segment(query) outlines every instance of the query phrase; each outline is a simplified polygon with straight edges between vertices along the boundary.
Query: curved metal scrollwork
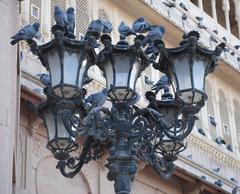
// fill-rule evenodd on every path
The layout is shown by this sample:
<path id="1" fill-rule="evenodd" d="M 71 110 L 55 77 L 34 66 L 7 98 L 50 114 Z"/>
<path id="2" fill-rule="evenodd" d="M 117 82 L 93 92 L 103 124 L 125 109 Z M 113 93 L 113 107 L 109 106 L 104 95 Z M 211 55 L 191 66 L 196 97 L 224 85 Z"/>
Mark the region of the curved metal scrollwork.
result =
<path id="1" fill-rule="evenodd" d="M 92 144 L 93 140 L 93 139 L 90 135 L 86 140 L 80 156 L 78 158 L 70 157 L 69 159 L 65 160 L 60 160 L 57 165 L 58 170 L 59 169 L 63 176 L 70 178 L 73 178 L 81 169 L 83 165 L 86 161 L 87 156 Z M 77 163 L 75 162 L 78 161 Z M 70 172 L 67 172 L 68 171 Z"/>
<path id="2" fill-rule="evenodd" d="M 186 147 L 183 141 L 190 133 L 193 129 L 194 123 L 197 118 L 194 114 L 188 113 L 186 107 L 184 107 L 185 112 L 181 112 L 182 107 L 175 103 L 161 105 L 161 111 L 153 108 L 136 109 L 135 107 L 127 103 L 115 103 L 111 110 L 104 107 L 96 107 L 90 110 L 86 117 L 80 120 L 80 118 L 69 112 L 64 113 L 63 116 L 64 123 L 74 137 L 80 134 L 88 137 L 81 154 L 79 158 L 70 158 L 66 161 L 59 161 L 58 167 L 64 176 L 71 177 L 79 171 L 84 163 L 101 157 L 104 153 L 104 146 L 108 145 L 109 147 L 113 146 L 111 153 L 112 156 L 116 155 L 119 151 L 116 146 L 120 146 L 122 150 L 127 149 L 134 153 L 136 157 L 143 160 L 150 165 L 164 178 L 169 178 L 174 168 L 174 164 L 172 163 L 176 158 L 179 152 L 183 151 Z M 66 167 L 70 169 L 74 169 L 74 171 L 67 173 L 65 171 Z"/>
<path id="3" fill-rule="evenodd" d="M 155 170 L 163 179 L 167 179 L 171 178 L 173 172 L 175 168 L 175 166 L 172 162 L 168 162 L 164 159 L 163 158 L 154 156 L 151 163 L 150 164 Z"/>
<path id="4" fill-rule="evenodd" d="M 192 107 L 183 106 L 174 100 L 165 104 L 157 100 L 150 102 L 148 107 L 142 109 L 128 103 L 114 103 L 111 109 L 104 107 L 94 107 L 87 112 L 84 117 L 79 118 L 75 113 L 67 109 L 61 111 L 61 115 L 64 125 L 71 136 L 75 138 L 83 137 L 86 139 L 79 157 L 70 157 L 64 160 L 59 160 L 57 167 L 65 177 L 73 178 L 81 169 L 84 163 L 101 158 L 105 154 L 105 150 L 111 148 L 109 163 L 106 165 L 109 169 L 109 173 L 113 179 L 122 173 L 122 159 L 124 158 L 131 162 L 129 168 L 135 168 L 136 161 L 140 159 L 154 168 L 159 175 L 164 178 L 170 178 L 174 168 L 173 161 L 177 160 L 177 155 L 187 147 L 183 140 L 189 135 L 193 128 L 195 122 L 197 118 L 191 109 L 197 113 L 200 109 L 198 106 Z M 115 166 L 117 162 L 120 166 Z M 111 167 L 114 163 L 114 169 Z M 155 104 L 153 107 L 151 103 Z"/>

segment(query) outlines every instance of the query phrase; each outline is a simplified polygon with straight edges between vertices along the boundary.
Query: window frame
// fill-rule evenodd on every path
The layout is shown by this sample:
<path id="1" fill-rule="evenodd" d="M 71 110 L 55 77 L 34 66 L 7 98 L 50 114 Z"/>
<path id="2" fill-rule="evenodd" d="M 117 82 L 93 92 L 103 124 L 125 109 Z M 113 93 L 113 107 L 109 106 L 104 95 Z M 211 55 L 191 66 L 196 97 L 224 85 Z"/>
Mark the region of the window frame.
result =
<path id="1" fill-rule="evenodd" d="M 40 18 L 40 8 L 37 6 L 33 4 L 31 4 L 31 16 L 39 20 Z M 36 9 L 37 11 L 37 15 L 39 16 L 35 16 L 33 13 L 33 9 Z"/>

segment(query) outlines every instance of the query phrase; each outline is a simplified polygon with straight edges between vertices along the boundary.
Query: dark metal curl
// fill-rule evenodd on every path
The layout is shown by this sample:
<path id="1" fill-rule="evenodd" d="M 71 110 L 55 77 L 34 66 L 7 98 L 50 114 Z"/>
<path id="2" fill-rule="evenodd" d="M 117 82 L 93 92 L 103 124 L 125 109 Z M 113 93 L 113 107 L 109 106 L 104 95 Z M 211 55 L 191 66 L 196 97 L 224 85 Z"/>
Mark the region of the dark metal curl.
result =
<path id="1" fill-rule="evenodd" d="M 171 178 L 172 174 L 175 169 L 175 167 L 174 163 L 170 162 L 168 162 L 162 158 L 161 158 L 154 156 L 152 159 L 151 163 L 150 164 L 160 176 L 161 177 L 164 179 L 168 179 Z"/>
<path id="2" fill-rule="evenodd" d="M 80 118 L 79 118 L 74 114 L 70 113 L 72 112 L 66 111 L 63 113 L 62 114 L 62 118 L 64 125 L 71 136 L 74 137 L 78 136 L 80 134 L 84 134 L 86 130 L 85 128 L 81 127 L 80 128 L 81 123 Z M 75 132 L 73 129 L 73 128 L 77 130 Z"/>
<path id="3" fill-rule="evenodd" d="M 84 144 L 84 146 L 81 154 L 79 158 L 77 159 L 72 157 L 67 160 L 60 160 L 57 165 L 56 168 L 59 169 L 63 176 L 67 177 L 68 178 L 73 178 L 81 169 L 86 160 L 87 155 L 90 149 L 91 145 L 93 142 L 93 137 L 89 136 L 86 140 Z M 66 170 L 67 168 L 74 171 L 67 172 Z M 78 160 L 78 163 L 75 164 L 76 160 Z"/>
<path id="4" fill-rule="evenodd" d="M 174 124 L 174 129 L 173 131 L 169 130 L 163 130 L 166 136 L 172 140 L 174 141 L 176 140 L 181 141 L 187 137 L 191 132 L 194 126 L 195 122 L 198 118 L 197 116 L 193 115 L 188 115 L 184 120 L 180 119 L 177 120 L 175 126 Z M 180 126 L 178 129 L 178 124 L 180 124 Z M 175 135 L 178 134 L 179 132 L 179 135 Z"/>
<path id="5" fill-rule="evenodd" d="M 132 122 L 132 126 L 130 130 L 129 129 L 130 136 L 131 138 L 141 136 L 142 133 L 143 135 L 143 131 L 145 131 L 149 125 L 149 123 L 147 119 L 143 117 L 136 117 L 138 118 L 134 118 Z"/>

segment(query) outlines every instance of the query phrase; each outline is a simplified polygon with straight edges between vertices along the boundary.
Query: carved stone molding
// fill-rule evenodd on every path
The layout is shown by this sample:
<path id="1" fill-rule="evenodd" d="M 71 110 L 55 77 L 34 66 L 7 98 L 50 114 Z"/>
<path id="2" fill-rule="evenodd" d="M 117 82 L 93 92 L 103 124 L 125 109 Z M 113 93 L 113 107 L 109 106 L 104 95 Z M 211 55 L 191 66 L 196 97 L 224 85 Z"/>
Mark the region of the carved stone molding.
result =
<path id="1" fill-rule="evenodd" d="M 32 149 L 32 153 L 36 156 L 41 158 L 48 153 L 49 153 L 49 152 L 46 147 L 47 139 L 37 134 L 34 134 L 32 143 L 33 143 Z"/>
<path id="2" fill-rule="evenodd" d="M 240 170 L 240 161 L 236 158 L 234 157 L 233 153 L 227 153 L 227 151 L 223 150 L 221 150 L 214 145 L 211 145 L 212 143 L 203 140 L 193 135 L 190 135 L 188 138 L 188 146 L 193 148 L 193 147 L 197 149 L 200 152 L 202 152 L 208 155 L 209 157 L 214 159 L 218 161 L 219 163 L 225 165 L 223 166 L 228 166 L 231 168 L 238 170 Z"/>
<path id="3" fill-rule="evenodd" d="M 42 119 L 40 119 L 38 115 L 36 113 L 32 113 L 32 112 L 28 114 L 29 118 L 29 122 L 27 128 L 31 136 L 33 136 L 35 131 L 39 128 L 40 124 L 44 123 L 43 122 Z"/>
<path id="4" fill-rule="evenodd" d="M 225 4 L 223 14 L 226 19 L 225 24 L 226 22 L 226 29 L 222 28 L 220 24 L 216 24 L 216 20 L 213 15 L 213 18 L 209 17 L 204 17 L 205 24 L 208 24 L 206 30 L 201 30 L 201 38 L 200 42 L 204 45 L 211 48 L 212 46 L 212 42 L 208 41 L 210 36 L 212 35 L 212 30 L 217 27 L 219 33 L 214 35 L 218 40 L 222 40 L 222 34 L 227 34 L 228 46 L 230 48 L 231 52 L 227 53 L 226 51 L 221 58 L 225 63 L 230 65 L 233 68 L 239 71 L 237 59 L 240 56 L 239 51 L 234 48 L 234 45 L 238 44 L 238 38 L 233 35 L 234 34 L 229 33 L 230 28 L 229 27 L 230 23 L 229 22 L 229 8 L 228 4 L 229 0 L 222 0 Z M 180 9 L 176 6 L 177 9 L 169 9 L 164 6 L 163 5 L 164 0 L 142 0 L 143 3 L 150 7 L 160 16 L 164 18 L 169 22 L 175 27 L 185 32 L 187 32 L 191 29 L 198 27 L 198 21 L 194 19 L 195 17 L 195 13 L 201 13 L 202 11 L 201 5 L 197 7 L 190 1 L 184 1 L 189 10 L 186 14 L 188 18 L 188 22 L 183 22 L 180 16 L 184 13 L 184 10 Z M 234 56 L 229 53 L 233 52 L 231 51 L 236 52 Z M 223 10 L 220 8 L 221 12 Z"/>

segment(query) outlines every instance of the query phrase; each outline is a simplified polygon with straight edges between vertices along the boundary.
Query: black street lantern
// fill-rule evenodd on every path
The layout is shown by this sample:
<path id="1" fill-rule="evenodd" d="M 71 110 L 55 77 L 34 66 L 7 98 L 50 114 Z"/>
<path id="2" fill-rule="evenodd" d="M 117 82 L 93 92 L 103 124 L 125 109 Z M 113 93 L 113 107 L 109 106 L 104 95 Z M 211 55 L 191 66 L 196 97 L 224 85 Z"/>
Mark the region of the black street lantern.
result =
<path id="1" fill-rule="evenodd" d="M 111 45 L 111 38 L 105 34 L 101 39 L 105 47 L 99 54 L 99 61 L 98 65 L 100 69 L 104 72 L 104 76 L 106 77 L 106 85 L 109 90 L 109 97 L 114 101 L 128 101 L 133 99 L 137 97 L 135 89 L 137 78 L 139 78 L 142 72 L 149 64 L 147 55 L 143 52 L 139 46 L 139 44 L 141 41 L 141 37 L 135 37 L 135 45 L 129 45 L 127 41 L 122 40 L 117 43 L 117 45 Z"/>
<path id="2" fill-rule="evenodd" d="M 89 45 L 87 41 L 80 41 L 71 39 L 64 37 L 64 29 L 60 26 L 54 26 L 52 30 L 55 38 L 50 42 L 46 44 L 42 45 L 38 47 L 38 52 L 40 59 L 42 63 L 46 68 L 50 75 L 50 81 L 51 93 L 56 96 L 60 98 L 64 98 L 68 99 L 82 96 L 82 89 L 83 79 L 89 66 L 94 62 L 94 49 Z"/>
<path id="3" fill-rule="evenodd" d="M 165 49 L 163 41 L 156 41 L 155 44 L 157 48 L 158 48 L 162 55 L 159 62 L 159 67 L 164 73 L 168 75 L 172 82 L 176 91 L 176 96 L 181 99 L 184 103 L 188 103 L 193 104 L 207 99 L 207 95 L 205 92 L 205 78 L 209 73 L 213 71 L 215 67 L 221 52 L 224 47 L 224 42 L 217 46 L 215 51 L 210 50 L 202 46 L 198 42 L 199 36 L 198 32 L 193 31 L 184 36 L 184 38 L 179 47 L 175 48 L 169 48 Z"/>
<path id="4" fill-rule="evenodd" d="M 76 141 L 75 140 L 71 135 L 67 129 L 64 123 L 63 117 L 67 110 L 65 109 L 59 109 L 56 105 L 47 103 L 43 103 L 41 108 L 39 112 L 40 116 L 43 120 L 47 131 L 48 138 L 48 142 L 46 146 L 53 153 L 55 158 L 59 160 L 65 160 L 69 158 L 69 153 L 76 150 L 78 148 L 78 144 L 74 142 Z"/>
<path id="5" fill-rule="evenodd" d="M 174 162 L 177 158 L 178 153 L 179 153 L 186 149 L 186 142 L 185 144 L 184 140 L 176 140 L 174 141 L 170 138 L 165 135 L 160 139 L 160 141 L 159 142 L 155 144 L 156 153 L 158 153 L 162 155 L 164 160 L 168 161 L 169 162 Z"/>
<path id="6" fill-rule="evenodd" d="M 45 92 L 47 100 L 38 106 L 33 106 L 39 113 L 44 122 L 48 132 L 48 139 L 47 148 L 51 150 L 58 162 L 57 167 L 64 176 L 71 178 L 78 174 L 84 164 L 92 160 L 96 160 L 102 157 L 107 150 L 110 155 L 106 165 L 109 171 L 107 176 L 108 180 L 114 181 L 115 194 L 130 194 L 132 183 L 137 172 L 139 159 L 143 161 L 150 166 L 163 178 L 170 178 L 174 170 L 174 162 L 182 151 L 186 148 L 185 139 L 191 132 L 197 118 L 195 115 L 201 110 L 207 97 L 205 90 L 205 76 L 214 70 L 225 44 L 219 44 L 213 52 L 199 45 L 198 40 L 200 35 L 196 32 L 191 32 L 186 35 L 178 48 L 166 49 L 162 40 L 165 31 L 163 26 L 150 25 L 142 17 L 136 20 L 131 28 L 122 22 L 118 28 L 120 35 L 120 40 L 116 45 L 112 44 L 111 37 L 106 34 L 111 32 L 112 26 L 110 22 L 98 20 L 92 21 L 83 40 L 79 41 L 75 39 L 73 19 L 65 23 L 63 11 L 56 7 L 55 19 L 57 24 L 51 28 L 55 39 L 44 45 L 38 46 L 33 39 L 33 26 L 28 26 L 31 30 L 31 36 L 20 37 L 21 33 L 13 35 L 14 43 L 20 40 L 27 40 L 33 53 L 39 57 L 42 63 L 49 72 L 50 77 L 42 77 L 41 82 L 46 85 Z M 157 70 L 167 75 L 160 79 L 152 88 L 155 92 L 147 91 L 145 95 L 148 105 L 144 108 L 137 107 L 135 104 L 139 96 L 135 89 L 136 81 L 141 74 L 150 64 Z M 83 80 L 87 78 L 87 71 L 91 65 L 96 65 L 101 69 L 106 80 L 106 89 L 86 97 L 87 90 L 83 88 Z M 75 157 L 72 153 L 79 147 L 74 138 L 85 139 L 79 157 Z M 104 47 L 95 58 L 94 48 L 99 47 L 99 37 Z M 133 45 L 129 44 L 125 39 L 130 35 L 135 37 Z M 104 104 L 109 97 L 112 104 L 111 108 L 104 107 Z M 169 86 L 171 82 L 175 90 L 170 93 Z M 163 89 L 163 94 L 159 100 L 157 93 Z"/>

